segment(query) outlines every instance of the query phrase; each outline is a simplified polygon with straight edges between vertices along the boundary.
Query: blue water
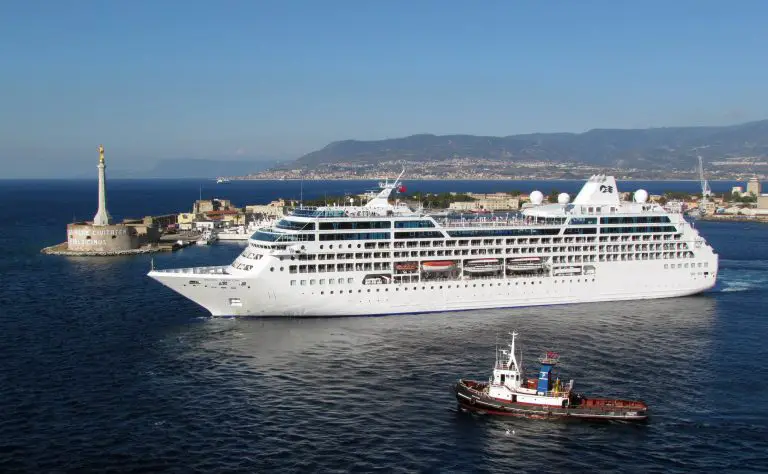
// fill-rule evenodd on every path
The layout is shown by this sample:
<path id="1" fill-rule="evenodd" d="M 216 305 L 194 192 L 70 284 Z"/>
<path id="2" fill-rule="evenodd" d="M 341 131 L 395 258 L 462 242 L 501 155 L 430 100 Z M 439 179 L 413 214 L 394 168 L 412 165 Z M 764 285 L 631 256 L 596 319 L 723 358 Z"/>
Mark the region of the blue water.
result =
<path id="1" fill-rule="evenodd" d="M 768 225 L 736 223 L 699 223 L 700 229 L 722 256 L 718 287 L 703 295 L 677 299 L 419 315 L 301 320 L 211 319 L 199 307 L 146 278 L 150 256 L 115 258 L 66 258 L 40 255 L 39 248 L 64 240 L 64 227 L 73 217 L 90 218 L 95 211 L 95 190 L 93 181 L 0 181 L 3 218 L 0 222 L 0 335 L 0 471 L 55 472 L 247 472 L 292 471 L 479 472 L 545 471 L 698 472 L 768 471 L 768 386 L 764 364 L 768 358 L 765 306 L 768 298 Z M 459 412 L 448 387 L 457 377 L 488 377 L 496 338 L 514 328 L 521 333 L 525 360 L 532 362 L 542 350 L 558 350 L 563 356 L 562 373 L 586 393 L 644 399 L 654 415 L 647 425 L 569 423 L 483 417 Z M 117 218 L 184 210 L 199 196 L 199 181 L 110 181 L 110 210 Z M 243 205 L 297 193 L 297 182 L 252 182 L 202 188 Z M 156 265 L 164 267 L 228 263 L 243 248 L 235 242 L 154 256 Z M 517 182 L 408 182 L 409 191 L 530 189 Z M 652 191 L 696 188 L 696 183 L 632 183 Z M 363 191 L 370 182 L 333 183 L 333 193 Z M 321 196 L 327 184 L 304 182 L 304 196 Z M 539 189 L 577 190 L 559 182 L 540 184 Z"/>

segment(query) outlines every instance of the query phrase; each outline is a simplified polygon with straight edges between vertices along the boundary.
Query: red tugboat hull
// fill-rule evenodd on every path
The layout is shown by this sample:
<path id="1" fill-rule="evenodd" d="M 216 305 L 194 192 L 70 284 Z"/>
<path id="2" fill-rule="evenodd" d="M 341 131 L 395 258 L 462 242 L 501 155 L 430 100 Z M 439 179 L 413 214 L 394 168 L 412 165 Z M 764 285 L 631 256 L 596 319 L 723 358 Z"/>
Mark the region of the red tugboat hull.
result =
<path id="1" fill-rule="evenodd" d="M 478 412 L 496 415 L 515 416 L 538 419 L 562 419 L 607 420 L 641 422 L 648 420 L 648 407 L 644 402 L 628 400 L 587 398 L 575 393 L 564 407 L 518 403 L 489 397 L 485 391 L 488 383 L 461 379 L 454 386 L 455 395 L 460 406 L 465 409 Z"/>

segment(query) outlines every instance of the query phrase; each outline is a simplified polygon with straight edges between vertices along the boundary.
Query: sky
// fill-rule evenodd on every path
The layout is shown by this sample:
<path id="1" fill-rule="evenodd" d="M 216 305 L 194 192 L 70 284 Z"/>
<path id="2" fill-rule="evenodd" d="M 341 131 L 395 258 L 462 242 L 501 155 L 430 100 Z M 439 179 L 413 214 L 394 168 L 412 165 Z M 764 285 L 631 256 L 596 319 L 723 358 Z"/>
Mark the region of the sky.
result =
<path id="1" fill-rule="evenodd" d="M 226 0 L 221 2 L 189 0 L 9 0 L 0 3 L 0 177 L 64 177 L 93 171 L 98 143 L 103 143 L 116 168 L 146 169 L 158 160 L 178 158 L 229 160 L 291 159 L 343 139 L 375 140 L 422 133 L 496 135 L 536 132 L 580 132 L 595 128 L 640 128 L 661 126 L 730 124 L 768 118 L 767 2 L 762 0 L 582 1 L 323 0 Z"/>

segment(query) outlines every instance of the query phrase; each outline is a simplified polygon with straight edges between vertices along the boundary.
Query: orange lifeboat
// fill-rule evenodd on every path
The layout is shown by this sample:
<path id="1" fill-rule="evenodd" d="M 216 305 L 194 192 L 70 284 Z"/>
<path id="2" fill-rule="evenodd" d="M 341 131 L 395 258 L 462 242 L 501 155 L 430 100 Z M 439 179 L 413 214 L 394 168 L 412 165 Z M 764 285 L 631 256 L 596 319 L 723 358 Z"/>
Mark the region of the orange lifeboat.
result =
<path id="1" fill-rule="evenodd" d="M 433 272 L 448 271 L 454 269 L 456 266 L 455 262 L 451 261 L 428 261 L 422 263 L 422 267 L 424 271 L 429 272 Z"/>

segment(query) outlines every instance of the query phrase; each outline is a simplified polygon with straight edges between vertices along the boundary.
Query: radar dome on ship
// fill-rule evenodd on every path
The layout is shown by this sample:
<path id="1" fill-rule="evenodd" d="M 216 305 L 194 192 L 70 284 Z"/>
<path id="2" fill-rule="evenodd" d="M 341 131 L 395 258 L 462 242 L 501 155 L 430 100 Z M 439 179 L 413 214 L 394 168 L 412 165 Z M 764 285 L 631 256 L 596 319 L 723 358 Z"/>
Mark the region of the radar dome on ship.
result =
<path id="1" fill-rule="evenodd" d="M 543 201 L 544 197 L 543 193 L 537 190 L 534 191 L 530 193 L 530 200 L 532 204 L 536 205 L 540 205 Z"/>
<path id="2" fill-rule="evenodd" d="M 634 201 L 638 203 L 645 203 L 648 199 L 648 193 L 647 191 L 642 189 L 638 189 L 634 194 Z"/>
<path id="3" fill-rule="evenodd" d="M 560 193 L 557 199 L 559 204 L 564 205 L 569 203 L 570 199 L 570 197 L 568 193 Z"/>

